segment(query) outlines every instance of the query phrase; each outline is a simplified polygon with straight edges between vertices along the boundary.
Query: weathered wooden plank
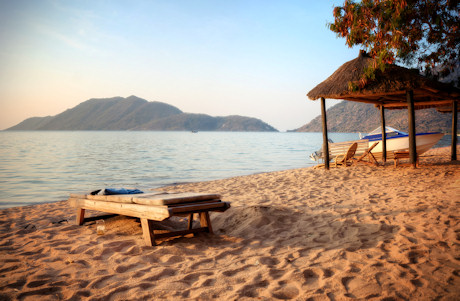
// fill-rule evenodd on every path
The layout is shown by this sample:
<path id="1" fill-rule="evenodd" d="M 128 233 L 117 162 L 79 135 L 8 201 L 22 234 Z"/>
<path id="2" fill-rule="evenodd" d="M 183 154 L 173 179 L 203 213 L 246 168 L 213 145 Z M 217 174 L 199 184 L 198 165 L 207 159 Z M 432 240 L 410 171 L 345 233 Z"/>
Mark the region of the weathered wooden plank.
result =
<path id="1" fill-rule="evenodd" d="M 215 203 L 219 203 L 223 202 L 219 199 L 214 199 L 216 200 L 207 200 L 199 201 L 192 203 L 177 203 L 175 204 L 161 205 L 169 208 L 184 206 L 189 206 L 193 204 L 202 204 Z"/>
<path id="2" fill-rule="evenodd" d="M 225 210 L 229 208 L 229 204 L 225 202 L 220 202 L 216 203 L 200 204 L 186 205 L 180 206 L 169 208 L 169 209 L 173 214 L 189 212 L 198 212 L 206 210 L 209 211 L 216 210 L 220 209 L 225 211 Z"/>
<path id="3" fill-rule="evenodd" d="M 197 228 L 189 230 L 181 230 L 155 234 L 155 239 L 163 238 L 168 237 L 182 236 L 183 235 L 199 233 L 204 232 L 208 232 L 208 228 L 206 227 L 199 227 L 201 228 Z"/>
<path id="4" fill-rule="evenodd" d="M 137 196 L 141 196 L 144 198 L 153 197 L 157 195 L 163 195 L 167 192 L 163 192 L 158 191 L 154 192 L 138 194 L 131 194 L 109 195 L 102 195 L 80 194 L 70 194 L 70 198 L 85 199 L 107 201 L 123 203 L 133 203 L 133 198 Z"/>
<path id="5" fill-rule="evenodd" d="M 217 194 L 189 193 L 190 192 L 182 193 L 151 192 L 153 193 L 132 194 L 116 195 L 102 195 L 80 194 L 71 194 L 70 197 L 78 199 L 85 199 L 121 203 L 133 203 L 145 205 L 154 205 L 154 206 L 175 204 L 180 203 L 194 202 L 205 201 L 215 199 L 219 199 L 221 195 Z"/>
<path id="6" fill-rule="evenodd" d="M 136 204 L 130 204 L 110 202 L 90 200 L 86 199 L 78 199 L 70 198 L 69 203 L 74 207 L 87 209 L 100 211 L 117 214 L 149 219 L 154 220 L 161 221 L 166 219 L 172 216 L 171 210 L 164 206 L 148 206 Z"/>
<path id="7" fill-rule="evenodd" d="M 133 195 L 132 200 L 135 204 L 152 205 L 168 205 L 172 204 L 194 202 L 208 200 L 219 199 L 221 195 L 217 194 L 190 193 L 172 193 L 170 194 L 165 194 L 157 195 L 150 197 L 145 197 L 141 194 L 137 195 Z"/>
<path id="8" fill-rule="evenodd" d="M 123 203 L 133 203 L 132 199 L 133 197 L 133 195 L 128 195 L 130 194 L 126 195 L 86 195 L 85 198 L 91 200 L 106 201 L 110 202 Z"/>

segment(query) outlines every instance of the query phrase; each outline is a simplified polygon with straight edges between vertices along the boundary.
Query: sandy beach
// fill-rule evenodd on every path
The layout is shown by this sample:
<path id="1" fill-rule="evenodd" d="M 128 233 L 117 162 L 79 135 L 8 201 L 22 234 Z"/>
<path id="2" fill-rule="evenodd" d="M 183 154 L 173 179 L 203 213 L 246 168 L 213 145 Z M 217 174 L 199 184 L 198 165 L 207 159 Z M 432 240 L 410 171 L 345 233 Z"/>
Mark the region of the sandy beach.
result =
<path id="1" fill-rule="evenodd" d="M 210 213 L 215 235 L 205 234 L 163 240 L 155 247 L 145 246 L 139 221 L 134 218 L 115 216 L 105 218 L 106 233 L 97 236 L 95 218 L 81 226 L 75 224 L 75 209 L 69 207 L 66 201 L 0 210 L 0 300 L 214 300 L 284 300 L 460 300 L 460 162 L 450 162 L 450 148 L 432 149 L 421 157 L 419 169 L 406 166 L 394 168 L 392 162 L 378 167 L 363 165 L 329 170 L 304 168 L 166 187 L 165 191 L 221 193 L 224 201 L 231 202 L 232 208 L 223 213 Z M 175 218 L 155 225 L 160 229 L 185 227 L 186 219 Z M 105 214 L 100 212 L 88 212 L 89 218 Z"/>

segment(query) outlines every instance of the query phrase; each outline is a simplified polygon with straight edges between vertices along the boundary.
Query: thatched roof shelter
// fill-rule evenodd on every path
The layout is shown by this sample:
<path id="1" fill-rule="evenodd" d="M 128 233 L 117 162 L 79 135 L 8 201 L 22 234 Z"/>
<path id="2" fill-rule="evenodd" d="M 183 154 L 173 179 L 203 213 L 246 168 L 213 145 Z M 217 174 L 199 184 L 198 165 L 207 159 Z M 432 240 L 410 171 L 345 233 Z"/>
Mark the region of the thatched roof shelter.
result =
<path id="1" fill-rule="evenodd" d="M 460 90 L 451 85 L 432 80 L 419 74 L 417 70 L 402 67 L 394 65 L 388 65 L 384 72 L 377 71 L 375 80 L 369 81 L 364 88 L 353 91 L 349 88 L 351 83 L 358 85 L 366 68 L 372 65 L 373 61 L 366 53 L 361 51 L 358 58 L 345 63 L 340 67 L 329 77 L 310 91 L 307 95 L 312 101 L 322 97 L 330 99 L 341 99 L 375 104 L 377 106 L 382 106 L 388 109 L 396 109 L 407 108 L 406 91 L 411 90 L 413 91 L 415 109 L 421 109 L 435 107 L 446 107 L 447 104 L 451 109 L 452 100 L 460 101 Z"/>
<path id="2" fill-rule="evenodd" d="M 327 129 L 325 99 L 340 99 L 373 104 L 381 110 L 382 128 L 385 129 L 384 109 L 408 109 L 409 135 L 410 145 L 409 149 L 411 162 L 415 165 L 416 158 L 415 141 L 415 121 L 414 110 L 436 107 L 441 112 L 453 112 L 452 124 L 452 160 L 456 160 L 456 143 L 458 102 L 460 102 L 460 89 L 453 86 L 430 79 L 419 74 L 417 70 L 409 69 L 394 65 L 387 65 L 384 71 L 376 70 L 375 78 L 364 83 L 362 79 L 366 69 L 373 65 L 373 59 L 361 50 L 358 58 L 345 63 L 330 76 L 310 91 L 307 95 L 312 101 L 321 98 L 323 122 L 323 150 L 328 160 Z M 386 149 L 386 140 L 384 131 L 382 131 L 383 148 Z M 325 165 L 327 169 L 329 165 L 327 161 Z"/>

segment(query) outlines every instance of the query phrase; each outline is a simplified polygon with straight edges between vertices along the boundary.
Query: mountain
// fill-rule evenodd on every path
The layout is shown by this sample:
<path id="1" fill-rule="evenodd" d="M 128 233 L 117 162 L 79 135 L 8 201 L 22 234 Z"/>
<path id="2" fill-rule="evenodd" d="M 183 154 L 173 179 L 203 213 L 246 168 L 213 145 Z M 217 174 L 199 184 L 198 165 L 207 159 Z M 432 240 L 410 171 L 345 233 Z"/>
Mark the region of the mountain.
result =
<path id="1" fill-rule="evenodd" d="M 167 118 L 157 119 L 133 129 L 136 130 L 186 130 L 195 131 L 193 130 L 202 131 L 277 131 L 274 128 L 258 119 L 240 116 L 214 117 L 204 114 L 198 114 L 182 113 Z"/>
<path id="2" fill-rule="evenodd" d="M 91 99 L 84 102 L 55 116 L 29 118 L 6 130 L 156 130 L 161 131 L 174 130 L 181 131 L 185 130 L 190 131 L 194 130 L 205 131 L 278 131 L 269 125 L 258 119 L 254 118 L 239 116 L 215 117 L 203 114 L 195 114 L 185 113 L 173 106 L 162 102 L 152 102 L 133 96 L 125 98 L 118 97 L 99 99 Z"/>
<path id="3" fill-rule="evenodd" d="M 349 101 L 343 101 L 327 109 L 327 114 L 328 132 L 369 132 L 380 126 L 380 112 L 373 104 L 369 104 Z M 452 125 L 452 115 L 449 113 L 440 113 L 433 108 L 415 111 L 416 131 L 421 132 L 437 132 L 450 133 Z M 399 110 L 385 110 L 385 124 L 403 131 L 408 131 L 408 113 L 406 108 Z M 293 131 L 300 132 L 322 132 L 322 127 L 321 114 L 307 124 Z"/>

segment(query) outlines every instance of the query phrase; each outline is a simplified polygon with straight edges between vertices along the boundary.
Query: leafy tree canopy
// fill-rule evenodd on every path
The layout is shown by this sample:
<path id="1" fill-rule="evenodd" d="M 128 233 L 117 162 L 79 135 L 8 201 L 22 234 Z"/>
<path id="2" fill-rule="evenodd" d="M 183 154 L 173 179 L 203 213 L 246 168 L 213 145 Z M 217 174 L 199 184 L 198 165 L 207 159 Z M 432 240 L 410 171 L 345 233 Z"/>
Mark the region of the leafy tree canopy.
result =
<path id="1" fill-rule="evenodd" d="M 458 68 L 460 47 L 460 23 L 459 0 L 364 0 L 357 2 L 350 0 L 345 0 L 343 6 L 333 7 L 334 22 L 329 24 L 329 28 L 340 37 L 346 38 L 346 44 L 350 47 L 361 45 L 374 59 L 374 70 L 378 68 L 383 69 L 385 64 L 398 61 L 408 66 L 417 67 L 428 74 L 438 73 L 438 75 L 444 77 Z"/>

